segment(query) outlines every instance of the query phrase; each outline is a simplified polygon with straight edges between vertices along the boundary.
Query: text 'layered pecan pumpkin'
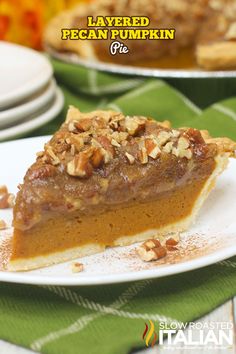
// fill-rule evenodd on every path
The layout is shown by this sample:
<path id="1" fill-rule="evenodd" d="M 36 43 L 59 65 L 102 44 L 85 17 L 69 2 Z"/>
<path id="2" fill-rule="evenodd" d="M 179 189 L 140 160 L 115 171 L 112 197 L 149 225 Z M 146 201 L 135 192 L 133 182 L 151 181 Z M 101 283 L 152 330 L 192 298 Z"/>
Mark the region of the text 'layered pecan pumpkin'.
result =
<path id="1" fill-rule="evenodd" d="M 172 129 L 167 121 L 162 123 L 140 116 L 125 116 L 121 113 L 110 111 L 96 111 L 89 113 L 82 113 L 74 107 L 70 107 L 66 120 L 60 129 L 46 145 L 43 152 L 38 153 L 37 161 L 29 168 L 18 193 L 14 210 L 14 230 L 12 254 L 8 270 L 25 270 L 45 266 L 102 251 L 108 246 L 131 244 L 160 234 L 187 229 L 214 185 L 216 177 L 226 168 L 229 157 L 234 155 L 236 145 L 228 139 L 212 139 L 207 133 L 190 128 Z"/>

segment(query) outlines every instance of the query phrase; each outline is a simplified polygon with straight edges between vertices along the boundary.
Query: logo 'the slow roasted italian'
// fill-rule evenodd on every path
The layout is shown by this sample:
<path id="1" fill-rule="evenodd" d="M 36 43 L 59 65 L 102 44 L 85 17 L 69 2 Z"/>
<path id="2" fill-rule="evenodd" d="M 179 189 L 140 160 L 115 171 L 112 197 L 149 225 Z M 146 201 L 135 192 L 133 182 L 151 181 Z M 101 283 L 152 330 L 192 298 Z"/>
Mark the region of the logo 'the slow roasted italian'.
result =
<path id="1" fill-rule="evenodd" d="M 150 319 L 149 321 L 150 325 L 149 327 L 147 323 L 145 323 L 145 328 L 142 337 L 143 341 L 144 340 L 147 347 L 148 347 L 150 344 L 152 348 L 155 344 L 157 340 L 157 335 L 155 331 L 155 327 L 153 322 Z"/>

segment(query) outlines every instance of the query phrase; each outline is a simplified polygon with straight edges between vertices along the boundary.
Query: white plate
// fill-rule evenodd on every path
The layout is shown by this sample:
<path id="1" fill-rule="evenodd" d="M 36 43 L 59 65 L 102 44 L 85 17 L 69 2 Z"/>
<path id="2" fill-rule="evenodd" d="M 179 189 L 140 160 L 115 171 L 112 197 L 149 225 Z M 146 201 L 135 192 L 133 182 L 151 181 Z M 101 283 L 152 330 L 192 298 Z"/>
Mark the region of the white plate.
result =
<path id="1" fill-rule="evenodd" d="M 113 283 L 160 277 L 188 271 L 215 263 L 223 260 L 236 254 L 236 220 L 235 216 L 236 204 L 236 184 L 235 180 L 236 170 L 236 160 L 230 162 L 229 168 L 219 179 L 216 187 L 202 209 L 195 225 L 186 233 L 182 235 L 178 251 L 170 252 L 168 256 L 159 261 L 151 263 L 145 263 L 138 259 L 135 252 L 136 245 L 109 249 L 103 253 L 79 259 L 84 265 L 85 271 L 76 274 L 72 273 L 70 268 L 71 262 L 64 263 L 35 271 L 14 273 L 0 272 L 0 280 L 11 282 L 33 284 L 82 285 Z M 48 137 L 39 137 L 9 142 L 0 144 L 0 163 L 1 169 L 0 184 L 6 183 L 12 192 L 17 192 L 17 186 L 22 180 L 26 170 L 35 159 L 35 153 L 41 150 Z M 5 219 L 10 225 L 11 219 L 11 214 L 10 210 L 0 211 L 0 218 Z M 10 229 L 0 234 L 2 240 L 12 233 Z"/>
<path id="2" fill-rule="evenodd" d="M 21 46 L 0 41 L 0 109 L 12 105 L 37 91 L 47 84 L 52 76 L 52 69 L 51 65 L 45 56 L 33 50 Z"/>
<path id="3" fill-rule="evenodd" d="M 34 113 L 49 103 L 50 100 L 52 100 L 55 93 L 56 87 L 55 82 L 52 78 L 47 86 L 26 100 L 22 102 L 18 105 L 12 108 L 0 111 L 0 129 L 11 125 L 16 122 L 18 122 L 29 115 Z"/>
<path id="4" fill-rule="evenodd" d="M 94 60 L 89 60 L 82 58 L 78 55 L 74 53 L 66 52 L 59 52 L 55 50 L 49 46 L 45 45 L 45 49 L 51 56 L 64 62 L 75 64 L 91 69 L 112 73 L 149 77 L 168 78 L 236 78 L 236 70 L 220 71 L 209 71 L 201 70 L 197 68 L 191 69 L 167 69 L 149 68 L 127 65 L 116 64 Z"/>
<path id="5" fill-rule="evenodd" d="M 48 108 L 47 106 L 46 106 L 43 112 L 39 113 L 34 117 L 27 117 L 25 121 L 20 123 L 20 124 L 14 126 L 6 129 L 0 130 L 0 141 L 4 141 L 3 140 L 15 138 L 32 131 L 42 126 L 52 120 L 59 114 L 62 109 L 64 102 L 64 97 L 60 89 L 58 88 L 57 87 L 55 97 L 53 101 Z"/>

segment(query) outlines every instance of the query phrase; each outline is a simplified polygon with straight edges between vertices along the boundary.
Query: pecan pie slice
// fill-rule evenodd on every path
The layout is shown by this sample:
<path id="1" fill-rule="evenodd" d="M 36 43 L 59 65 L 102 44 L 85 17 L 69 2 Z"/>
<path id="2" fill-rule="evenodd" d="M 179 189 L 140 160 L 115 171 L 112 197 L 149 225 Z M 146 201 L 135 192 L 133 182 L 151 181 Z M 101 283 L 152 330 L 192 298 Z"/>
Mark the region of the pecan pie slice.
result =
<path id="1" fill-rule="evenodd" d="M 89 113 L 82 113 L 74 107 L 70 107 L 65 122 L 45 146 L 43 151 L 39 153 L 36 161 L 28 170 L 24 179 L 24 183 L 20 185 L 14 209 L 14 230 L 12 254 L 8 268 L 13 271 L 37 268 L 102 251 L 109 246 L 126 245 L 145 240 L 157 234 L 166 234 L 170 232 L 186 230 L 194 219 L 204 201 L 213 187 L 217 176 L 224 170 L 230 156 L 234 156 L 236 144 L 228 139 L 212 139 L 205 130 L 201 132 L 193 128 L 172 129 L 167 121 L 161 123 L 142 116 L 126 116 L 122 113 L 110 111 L 96 111 Z"/>

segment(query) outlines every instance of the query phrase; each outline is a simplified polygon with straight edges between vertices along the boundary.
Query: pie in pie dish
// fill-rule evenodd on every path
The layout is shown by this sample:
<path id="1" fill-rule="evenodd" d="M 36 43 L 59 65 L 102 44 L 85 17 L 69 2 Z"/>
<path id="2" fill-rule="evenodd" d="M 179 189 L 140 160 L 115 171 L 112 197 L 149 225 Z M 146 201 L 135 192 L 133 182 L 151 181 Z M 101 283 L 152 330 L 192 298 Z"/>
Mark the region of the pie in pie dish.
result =
<path id="1" fill-rule="evenodd" d="M 28 170 L 24 178 L 24 183 L 20 185 L 14 208 L 14 229 L 12 254 L 8 267 L 10 271 L 26 270 L 46 266 L 103 251 L 106 247 L 128 245 L 138 241 L 143 241 L 158 234 L 165 235 L 171 232 L 180 232 L 188 229 L 215 183 L 217 176 L 226 168 L 229 158 L 235 155 L 236 144 L 227 138 L 211 138 L 207 131 L 201 131 L 191 128 L 172 129 L 168 121 L 160 122 L 141 116 L 126 116 L 120 112 L 108 111 L 96 111 L 88 113 L 82 113 L 74 107 L 70 107 L 65 122 L 45 146 L 43 151 L 37 154 L 37 160 Z"/>
<path id="2" fill-rule="evenodd" d="M 173 0 L 169 1 L 163 0 L 94 0 L 85 4 L 81 4 L 75 8 L 63 12 L 55 17 L 48 25 L 45 32 L 45 43 L 58 51 L 67 51 L 79 54 L 80 57 L 91 60 L 99 60 L 107 62 L 164 68 L 187 68 L 200 67 L 207 70 L 230 69 L 236 69 L 236 0 Z M 150 20 L 149 29 L 175 29 L 175 40 L 139 40 L 119 39 L 130 48 L 129 55 L 119 55 L 111 56 L 109 52 L 110 40 L 61 40 L 61 29 L 79 28 L 87 29 L 87 15 L 95 18 L 98 14 L 102 16 L 147 16 Z M 120 27 L 124 29 L 128 27 Z"/>

